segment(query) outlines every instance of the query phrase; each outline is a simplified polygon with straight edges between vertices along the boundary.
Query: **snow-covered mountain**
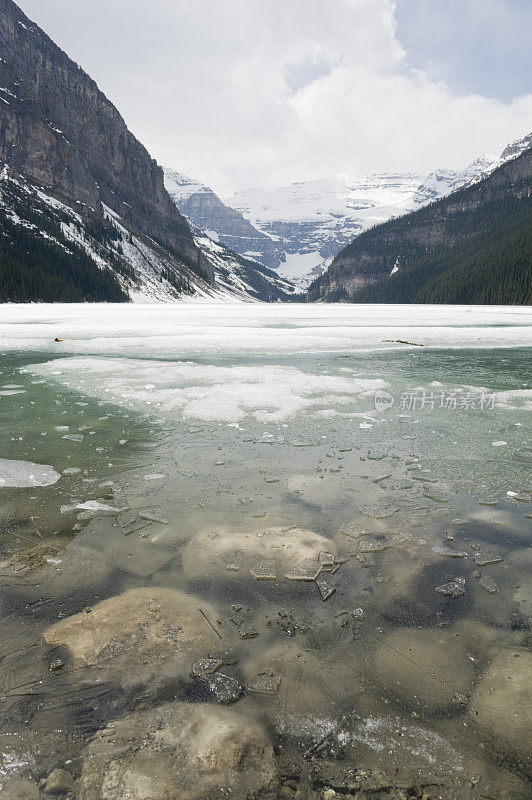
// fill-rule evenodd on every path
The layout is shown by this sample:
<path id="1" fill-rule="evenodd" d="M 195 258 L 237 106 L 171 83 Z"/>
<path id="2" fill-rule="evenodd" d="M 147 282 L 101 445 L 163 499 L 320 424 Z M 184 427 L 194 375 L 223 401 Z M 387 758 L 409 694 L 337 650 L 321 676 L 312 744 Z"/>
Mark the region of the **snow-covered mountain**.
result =
<path id="1" fill-rule="evenodd" d="M 532 300 L 532 262 L 530 256 L 530 218 L 532 203 L 532 146 L 518 155 L 520 148 L 511 146 L 500 166 L 485 177 L 396 219 L 392 219 L 358 236 L 338 254 L 327 271 L 312 284 L 307 297 L 308 301 L 379 303 L 507 304 L 530 304 Z"/>
<path id="2" fill-rule="evenodd" d="M 59 200 L 4 165 L 0 174 L 0 301 L 59 301 L 170 302 L 195 296 L 213 300 L 227 292 L 226 288 L 212 286 L 210 282 L 189 270 L 161 246 L 147 236 L 133 229 L 115 212 L 103 204 L 89 215 L 81 213 L 84 209 Z"/>
<path id="3" fill-rule="evenodd" d="M 358 235 L 373 226 L 415 210 L 485 177 L 500 165 L 522 153 L 532 142 L 532 134 L 506 147 L 499 158 L 493 155 L 482 155 L 461 170 L 439 169 L 425 176 L 417 173 L 380 173 L 367 176 L 347 175 L 297 183 L 273 189 L 248 189 L 239 191 L 222 202 L 209 187 L 172 170 L 165 170 L 165 185 L 180 211 L 191 221 L 203 228 L 211 239 L 225 244 L 237 253 L 277 269 L 279 275 L 305 288 L 329 266 L 335 256 Z"/>
<path id="4" fill-rule="evenodd" d="M 0 299 L 28 301 L 37 298 L 50 302 L 80 300 L 124 302 L 222 301 L 249 300 L 275 301 L 285 299 L 296 291 L 295 287 L 264 266 L 241 257 L 209 239 L 205 233 L 193 226 L 191 231 L 194 244 L 208 260 L 213 272 L 213 280 L 207 280 L 180 263 L 173 254 L 149 237 L 135 230 L 111 208 L 102 203 L 98 212 L 94 209 L 90 215 L 80 213 L 80 209 L 59 200 L 21 176 L 13 174 L 5 164 L 0 174 Z"/>
<path id="5" fill-rule="evenodd" d="M 249 259 L 257 259 L 266 266 L 276 270 L 283 258 L 275 242 L 266 234 L 256 229 L 239 211 L 225 205 L 209 187 L 170 168 L 164 168 L 165 188 L 182 214 L 186 216 L 189 221 L 207 232 L 212 240 L 223 244 L 231 250 Z"/>
<path id="6" fill-rule="evenodd" d="M 320 273 L 339 250 L 365 229 L 402 213 L 407 209 L 417 188 L 423 179 L 419 174 L 383 174 L 367 176 L 342 176 L 299 183 L 271 190 L 253 189 L 239 191 L 226 202 L 236 208 L 257 228 L 271 236 L 286 258 L 279 268 L 280 274 L 304 286 Z"/>
<path id="7" fill-rule="evenodd" d="M 338 252 L 362 232 L 389 219 L 400 216 L 447 195 L 490 169 L 497 160 L 496 156 L 484 155 L 459 171 L 441 169 L 426 176 L 417 173 L 395 174 L 380 173 L 367 176 L 343 176 L 299 183 L 271 190 L 251 189 L 236 192 L 226 203 L 233 206 L 258 229 L 275 238 L 279 248 L 285 251 L 285 260 L 279 267 L 279 273 L 305 288 L 324 271 Z"/>
<path id="8" fill-rule="evenodd" d="M 240 255 L 230 250 L 220 242 L 214 241 L 211 237 L 212 232 L 206 232 L 191 222 L 191 228 L 195 242 L 201 251 L 206 254 L 214 268 L 217 291 L 229 295 L 234 299 L 248 301 L 252 299 L 270 302 L 285 300 L 298 293 L 296 286 L 291 282 L 284 279 L 277 272 L 266 267 L 258 262 Z"/>
<path id="9" fill-rule="evenodd" d="M 303 287 L 324 272 L 338 252 L 358 235 L 375 225 L 417 209 L 485 177 L 507 161 L 517 157 L 532 144 L 532 134 L 507 146 L 499 158 L 489 154 L 482 155 L 461 170 L 440 169 L 425 176 L 416 173 L 398 174 L 381 173 L 368 176 L 351 175 L 299 183 L 271 190 L 253 189 L 239 191 L 223 202 L 236 209 L 259 230 L 268 234 L 275 239 L 280 250 L 284 250 L 285 259 L 278 269 L 281 274 Z"/>
<path id="10" fill-rule="evenodd" d="M 169 169 L 165 169 L 165 185 L 180 211 L 191 221 L 203 228 L 211 239 L 225 244 L 237 253 L 277 269 L 279 275 L 305 288 L 328 267 L 337 253 L 359 234 L 375 225 L 401 215 L 450 193 L 487 170 L 497 161 L 496 157 L 486 155 L 477 159 L 461 171 L 439 170 L 426 176 L 416 173 L 379 173 L 367 176 L 346 175 L 298 183 L 273 189 L 253 189 L 241 190 L 222 202 L 210 188 L 193 179 Z"/>
<path id="11" fill-rule="evenodd" d="M 417 189 L 412 199 L 412 206 L 409 211 L 445 196 L 471 182 L 481 175 L 487 174 L 497 160 L 497 156 L 489 155 L 482 155 L 461 171 L 448 170 L 444 169 L 437 170 L 429 174 Z"/>
<path id="12" fill-rule="evenodd" d="M 532 146 L 532 132 L 526 136 L 511 143 L 504 149 L 499 158 L 495 159 L 480 172 L 470 178 L 464 185 L 471 185 L 484 179 L 494 171 L 507 162 L 516 158 Z"/>
<path id="13" fill-rule="evenodd" d="M 165 189 L 163 171 L 129 130 L 119 112 L 96 86 L 93 80 L 10 0 L 0 0 L 0 40 L 2 47 L 0 73 L 0 302 L 154 301 L 252 299 L 277 300 L 296 290 L 257 262 L 239 256 L 194 231 Z M 187 187 L 189 197 L 202 187 Z M 227 209 L 227 213 L 239 217 L 238 212 Z M 242 226 L 252 227 L 242 217 Z"/>

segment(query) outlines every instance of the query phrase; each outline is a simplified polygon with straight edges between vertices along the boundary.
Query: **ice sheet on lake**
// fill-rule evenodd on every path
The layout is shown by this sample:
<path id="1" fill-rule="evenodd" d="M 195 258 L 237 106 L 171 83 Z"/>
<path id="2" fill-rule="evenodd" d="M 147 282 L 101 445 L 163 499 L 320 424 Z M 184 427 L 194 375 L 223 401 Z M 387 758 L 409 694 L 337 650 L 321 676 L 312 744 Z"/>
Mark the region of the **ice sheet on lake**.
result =
<path id="1" fill-rule="evenodd" d="M 23 488 L 54 485 L 61 478 L 60 474 L 55 471 L 52 466 L 38 464 L 26 461 L 0 459 L 0 487 Z"/>
<path id="2" fill-rule="evenodd" d="M 393 340 L 404 339 L 439 348 L 485 348 L 529 346 L 532 340 L 532 311 L 527 307 L 362 305 L 322 304 L 256 304 L 153 305 L 57 304 L 3 305 L 0 326 L 0 339 L 3 350 L 37 350 L 51 353 L 186 359 L 221 353 L 246 354 L 306 353 L 325 352 L 352 354 L 358 350 L 403 350 L 410 346 L 398 344 Z M 55 337 L 67 338 L 59 343 L 54 342 Z"/>
<path id="3" fill-rule="evenodd" d="M 75 357 L 31 365 L 27 369 L 35 376 L 43 377 L 93 397 L 150 414 L 170 414 L 181 413 L 182 417 L 207 421 L 234 422 L 250 416 L 260 422 L 279 422 L 302 413 L 310 413 L 333 407 L 350 411 L 357 400 L 389 385 L 384 380 L 309 374 L 295 367 L 266 365 L 225 367 L 202 365 L 186 362 L 168 362 Z"/>

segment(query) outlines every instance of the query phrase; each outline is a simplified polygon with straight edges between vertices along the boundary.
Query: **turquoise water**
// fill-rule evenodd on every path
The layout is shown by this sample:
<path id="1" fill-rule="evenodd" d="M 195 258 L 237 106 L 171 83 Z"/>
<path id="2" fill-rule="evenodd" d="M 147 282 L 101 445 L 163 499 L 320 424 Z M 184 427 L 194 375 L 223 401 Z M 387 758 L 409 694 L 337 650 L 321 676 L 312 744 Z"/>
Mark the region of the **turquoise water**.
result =
<path id="1" fill-rule="evenodd" d="M 36 784 L 54 768 L 66 766 L 76 779 L 82 772 L 91 738 L 111 723 L 170 702 L 211 703 L 260 723 L 273 745 L 284 795 L 319 797 L 328 786 L 355 792 L 371 774 L 375 792 L 425 789 L 428 797 L 530 797 L 529 764 L 524 743 L 530 697 L 531 531 L 530 349 L 522 345 L 479 349 L 472 340 L 453 347 L 344 347 L 342 351 L 279 348 L 275 336 L 292 322 L 256 319 L 264 340 L 256 352 L 231 337 L 182 357 L 178 338 L 157 357 L 128 333 L 102 348 L 84 334 L 63 348 L 9 346 L 0 357 L 0 386 L 9 387 L 0 398 L 0 459 L 50 465 L 59 477 L 52 486 L 0 487 L 0 623 L 4 645 L 1 664 L 0 786 L 22 777 Z M 119 614 L 134 616 L 138 594 L 148 588 L 191 600 L 193 649 L 176 651 L 164 632 L 123 650 Z M 105 658 L 96 639 L 86 654 L 58 624 L 79 614 L 88 631 L 109 598 L 122 598 Z M 231 655 L 213 672 L 232 679 L 217 686 L 194 664 L 219 652 Z M 375 392 L 385 392 L 387 407 L 376 407 Z"/>

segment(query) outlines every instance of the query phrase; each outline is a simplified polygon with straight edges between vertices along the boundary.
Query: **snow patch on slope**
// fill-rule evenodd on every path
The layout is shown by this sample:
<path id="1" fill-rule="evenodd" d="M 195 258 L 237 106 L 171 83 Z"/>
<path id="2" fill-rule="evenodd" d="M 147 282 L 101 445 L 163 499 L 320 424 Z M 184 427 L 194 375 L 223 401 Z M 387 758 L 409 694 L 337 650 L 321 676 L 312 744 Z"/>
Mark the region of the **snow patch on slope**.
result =
<path id="1" fill-rule="evenodd" d="M 165 188 L 178 207 L 179 203 L 195 194 L 202 193 L 211 193 L 212 190 L 200 182 L 196 180 L 169 168 L 164 168 L 164 172 Z"/>

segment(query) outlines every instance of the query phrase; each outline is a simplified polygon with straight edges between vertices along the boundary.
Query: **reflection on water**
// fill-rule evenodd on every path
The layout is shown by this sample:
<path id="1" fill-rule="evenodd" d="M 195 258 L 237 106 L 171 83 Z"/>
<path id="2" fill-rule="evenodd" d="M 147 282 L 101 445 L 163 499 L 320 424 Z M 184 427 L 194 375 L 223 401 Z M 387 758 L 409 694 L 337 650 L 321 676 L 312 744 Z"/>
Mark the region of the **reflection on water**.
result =
<path id="1" fill-rule="evenodd" d="M 65 362 L 39 352 L 0 355 L 0 465 L 23 461 L 49 466 L 62 477 L 50 485 L 0 487 L 0 580 L 1 674 L 0 786 L 7 797 L 46 797 L 73 787 L 82 800 L 249 797 L 315 798 L 528 798 L 531 793 L 527 732 L 530 721 L 531 509 L 531 448 L 525 380 L 530 353 L 524 349 L 394 351 L 234 356 L 227 348 L 217 356 L 192 361 L 87 357 L 69 351 Z M 374 407 L 376 390 L 386 391 L 395 402 L 383 410 Z M 404 398 L 413 391 L 433 398 L 414 408 Z M 433 396 L 469 396 L 469 400 L 442 406 Z M 479 408 L 479 396 L 490 393 L 496 399 Z"/>

